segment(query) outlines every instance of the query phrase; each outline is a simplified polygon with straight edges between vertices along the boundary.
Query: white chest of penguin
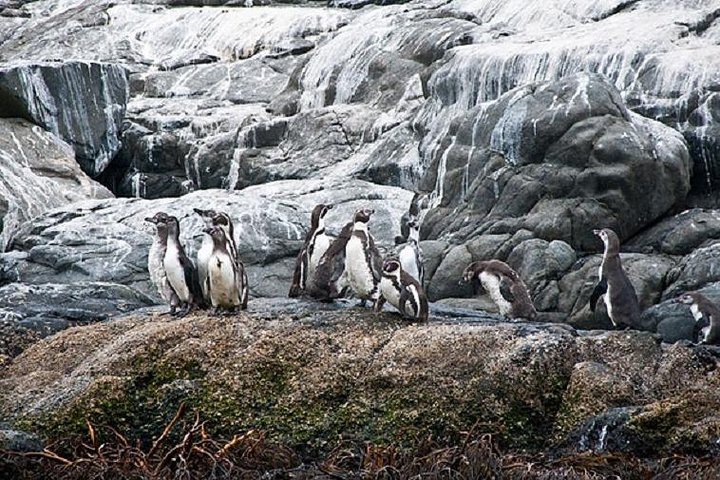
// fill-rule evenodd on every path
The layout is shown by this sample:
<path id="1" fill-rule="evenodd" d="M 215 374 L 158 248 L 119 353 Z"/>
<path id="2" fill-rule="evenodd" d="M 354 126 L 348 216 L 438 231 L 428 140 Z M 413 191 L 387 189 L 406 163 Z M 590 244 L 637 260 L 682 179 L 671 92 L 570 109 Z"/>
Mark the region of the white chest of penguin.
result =
<path id="1" fill-rule="evenodd" d="M 169 241 L 166 250 L 163 262 L 165 273 L 170 284 L 178 296 L 183 301 L 188 301 L 190 294 L 188 287 L 185 280 L 185 272 L 180 260 L 179 250 L 175 242 Z"/>
<path id="2" fill-rule="evenodd" d="M 382 277 L 379 288 L 384 298 L 392 305 L 399 310 L 400 300 L 400 292 L 391 279 L 386 277 Z"/>
<path id="3" fill-rule="evenodd" d="M 494 275 L 483 272 L 478 276 L 483 286 L 497 306 L 501 315 L 507 316 L 511 314 L 512 308 L 512 304 L 505 299 L 500 290 L 500 280 Z"/>
<path id="4" fill-rule="evenodd" d="M 330 243 L 330 237 L 323 233 L 316 236 L 314 240 L 313 251 L 309 259 L 308 264 L 308 278 L 311 278 L 319 264 L 320 260 L 329 247 Z"/>
<path id="5" fill-rule="evenodd" d="M 348 282 L 355 293 L 362 297 L 367 297 L 371 294 L 375 287 L 375 283 L 370 266 L 367 261 L 363 241 L 357 236 L 353 234 L 346 245 L 345 268 Z"/>
<path id="6" fill-rule="evenodd" d="M 415 249 L 412 245 L 408 244 L 402 248 L 399 254 L 399 260 L 403 270 L 419 282 L 421 282 L 418 265 L 417 253 Z"/>
<path id="7" fill-rule="evenodd" d="M 237 288 L 236 273 L 232 260 L 227 254 L 211 254 L 208 265 L 208 272 L 209 294 L 213 306 L 232 307 L 240 304 L 240 293 Z"/>

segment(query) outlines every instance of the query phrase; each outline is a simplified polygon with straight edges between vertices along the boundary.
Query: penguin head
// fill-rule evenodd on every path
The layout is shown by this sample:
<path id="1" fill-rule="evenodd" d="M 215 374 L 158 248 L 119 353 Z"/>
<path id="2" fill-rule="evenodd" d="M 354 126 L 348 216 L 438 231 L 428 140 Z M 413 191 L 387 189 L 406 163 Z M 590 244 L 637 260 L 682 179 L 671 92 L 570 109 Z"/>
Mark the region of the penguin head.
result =
<path id="1" fill-rule="evenodd" d="M 620 243 L 619 238 L 616 233 L 612 230 L 608 228 L 601 229 L 596 229 L 592 232 L 599 237 L 603 242 L 606 247 L 615 248 L 619 251 L 619 247 Z"/>
<path id="2" fill-rule="evenodd" d="M 224 244 L 225 240 L 225 232 L 220 227 L 216 226 L 212 226 L 204 229 L 203 228 L 203 232 L 209 235 L 216 243 Z"/>
<path id="3" fill-rule="evenodd" d="M 360 209 L 355 212 L 354 217 L 354 222 L 360 222 L 365 223 L 369 222 L 370 216 L 374 213 L 374 209 L 370 209 L 364 208 L 365 209 Z"/>
<path id="4" fill-rule="evenodd" d="M 167 218 L 164 223 L 167 227 L 169 232 L 173 232 L 178 233 L 179 231 L 179 223 L 178 219 L 174 216 L 168 214 Z"/>
<path id="5" fill-rule="evenodd" d="M 320 221 L 325 217 L 329 210 L 333 208 L 333 205 L 323 204 L 319 204 L 314 207 L 311 216 L 311 224 L 314 231 L 320 225 Z"/>
<path id="6" fill-rule="evenodd" d="M 487 262 L 480 261 L 476 261 L 468 265 L 463 272 L 462 277 L 458 284 L 462 285 L 471 282 L 475 276 L 485 270 Z"/>
<path id="7" fill-rule="evenodd" d="M 148 222 L 153 223 L 157 225 L 162 224 L 166 224 L 169 217 L 166 213 L 162 212 L 157 212 L 154 216 L 150 217 L 146 217 L 144 220 Z"/>
<path id="8" fill-rule="evenodd" d="M 194 207 L 194 212 L 200 215 L 203 219 L 207 227 L 216 226 L 228 226 L 230 222 L 229 216 L 225 213 L 216 211 L 211 209 L 207 210 L 199 209 Z"/>
<path id="9" fill-rule="evenodd" d="M 700 295 L 695 292 L 686 292 L 680 296 L 675 299 L 676 302 L 688 305 L 692 305 L 692 304 L 697 302 L 697 296 Z"/>
<path id="10" fill-rule="evenodd" d="M 388 258 L 383 261 L 382 269 L 383 273 L 387 276 L 391 276 L 398 277 L 400 276 L 401 268 L 400 262 L 395 258 Z"/>

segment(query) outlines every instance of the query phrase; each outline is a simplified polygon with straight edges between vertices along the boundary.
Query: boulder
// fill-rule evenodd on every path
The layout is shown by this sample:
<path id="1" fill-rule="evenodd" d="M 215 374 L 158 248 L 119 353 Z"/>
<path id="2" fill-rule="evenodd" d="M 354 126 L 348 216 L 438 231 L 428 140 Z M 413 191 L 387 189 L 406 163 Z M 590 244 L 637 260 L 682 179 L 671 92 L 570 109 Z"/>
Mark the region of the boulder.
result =
<path id="1" fill-rule="evenodd" d="M 705 209 L 692 209 L 664 219 L 657 224 L 635 236 L 625 244 L 625 248 L 635 251 L 653 252 L 671 255 L 688 255 L 694 250 L 720 239 L 720 211 Z"/>
<path id="2" fill-rule="evenodd" d="M 502 96 L 498 100 L 461 114 L 434 143 L 432 163 L 420 187 L 435 191 L 437 205 L 427 214 L 423 228 L 429 239 L 452 233 L 457 239 L 482 234 L 504 234 L 526 229 L 545 240 L 564 240 L 575 249 L 586 251 L 598 248 L 592 230 L 601 226 L 613 228 L 623 240 L 656 220 L 673 207 L 683 202 L 689 190 L 691 166 L 684 140 L 677 132 L 656 122 L 631 113 L 624 107 L 618 91 L 603 76 L 581 73 L 558 80 L 521 87 Z M 447 118 L 440 116 L 437 121 L 446 122 Z"/>
<path id="3" fill-rule="evenodd" d="M 0 253 L 11 242 L 20 225 L 50 209 L 66 205 L 76 201 L 92 198 L 109 198 L 113 195 L 104 187 L 90 179 L 79 167 L 75 160 L 72 148 L 66 143 L 53 134 L 22 119 L 10 119 L 0 118 Z"/>
<path id="4" fill-rule="evenodd" d="M 0 277 L 5 282 L 72 284 L 79 282 L 108 282 L 128 286 L 158 301 L 157 292 L 150 286 L 147 268 L 147 254 L 155 230 L 143 219 L 160 210 L 179 217 L 182 240 L 189 256 L 193 259 L 203 237 L 201 217 L 193 213 L 193 208 L 215 209 L 227 212 L 234 221 L 238 250 L 251 278 L 250 291 L 252 296 L 283 295 L 289 287 L 294 267 L 294 258 L 301 247 L 309 222 L 310 212 L 317 203 L 332 203 L 337 206 L 326 217 L 329 233 L 336 234 L 351 219 L 356 209 L 367 206 L 376 209 L 369 228 L 382 250 L 389 248 L 399 229 L 400 217 L 409 204 L 413 193 L 393 187 L 377 187 L 365 181 L 288 181 L 265 184 L 240 191 L 208 190 L 197 191 L 176 199 L 141 200 L 137 199 L 111 199 L 76 203 L 69 207 L 54 210 L 24 225 L 15 237 L 10 252 L 0 256 Z"/>
<path id="5" fill-rule="evenodd" d="M 720 281 L 720 272 L 716 267 L 720 253 L 720 241 L 707 241 L 705 246 L 696 249 L 689 254 L 683 257 L 668 275 L 668 287 L 664 290 L 662 300 L 673 298 L 687 291 L 697 290 L 711 283 Z"/>
<path id="6" fill-rule="evenodd" d="M 464 433 L 474 425 L 478 435 L 493 433 L 506 449 L 528 453 L 562 449 L 573 452 L 601 449 L 647 456 L 712 453 L 717 439 L 717 359 L 711 350 L 683 345 L 664 347 L 650 333 L 614 332 L 578 336 L 572 329 L 560 325 L 500 321 L 497 317 L 476 314 L 471 318 L 449 314 L 419 325 L 406 323 L 393 313 L 377 315 L 366 309 L 273 299 L 252 301 L 248 313 L 223 318 L 194 313 L 177 320 L 145 314 L 69 329 L 31 347 L 7 365 L 0 380 L 0 419 L 13 429 L 20 420 L 51 440 L 86 433 L 86 419 L 115 428 L 131 439 L 156 438 L 182 402 L 193 406 L 212 434 L 227 437 L 248 427 L 263 431 L 267 438 L 304 451 L 311 457 L 334 446 L 330 439 L 342 436 L 345 444 L 396 443 L 400 446 L 440 433 L 447 442 L 462 441 Z M 631 433 L 630 442 L 611 441 L 620 425 Z"/>
<path id="7" fill-rule="evenodd" d="M 68 61 L 62 62 L 0 66 L 0 117 L 21 117 L 39 125 L 63 139 L 73 147 L 76 158 L 86 172 L 93 176 L 100 174 L 108 165 L 120 148 L 119 133 L 128 98 L 128 82 L 126 70 L 121 65 L 94 62 Z"/>

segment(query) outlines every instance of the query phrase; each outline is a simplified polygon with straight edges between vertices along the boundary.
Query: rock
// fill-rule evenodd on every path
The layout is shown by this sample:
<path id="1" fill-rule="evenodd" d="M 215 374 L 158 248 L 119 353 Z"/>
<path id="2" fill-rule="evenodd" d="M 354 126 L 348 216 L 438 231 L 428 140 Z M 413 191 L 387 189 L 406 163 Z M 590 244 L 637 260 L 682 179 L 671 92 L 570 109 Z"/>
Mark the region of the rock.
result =
<path id="1" fill-rule="evenodd" d="M 19 325 L 33 330 L 44 336 L 54 333 L 72 324 L 98 321 L 153 305 L 153 299 L 133 289 L 123 285 L 97 282 L 80 282 L 73 284 L 41 284 L 31 285 L 12 283 L 0 287 L 0 315 L 4 315 Z"/>
<path id="2" fill-rule="evenodd" d="M 624 247 L 647 252 L 650 251 L 672 255 L 686 255 L 714 240 L 720 239 L 720 212 L 715 210 L 699 209 L 691 209 L 674 216 L 666 218 L 656 225 L 634 237 Z"/>
<path id="3" fill-rule="evenodd" d="M 720 250 L 720 241 L 710 241 L 705 246 L 695 249 L 691 254 L 687 255 L 680 260 L 677 265 L 668 275 L 668 285 L 663 293 L 662 300 L 673 298 L 687 291 L 698 290 L 711 283 L 720 281 L 720 270 L 716 267 Z"/>
<path id="4" fill-rule="evenodd" d="M 399 229 L 400 218 L 413 193 L 392 187 L 380 187 L 357 181 L 288 181 L 271 183 L 239 191 L 209 190 L 194 192 L 177 199 L 140 200 L 134 199 L 114 199 L 77 203 L 67 208 L 54 210 L 25 225 L 14 239 L 11 252 L 0 256 L 0 273 L 3 280 L 31 284 L 49 283 L 72 284 L 83 281 L 116 283 L 130 287 L 159 301 L 156 291 L 150 286 L 147 268 L 147 253 L 152 240 L 152 226 L 143 219 L 160 210 L 176 215 L 180 220 L 182 240 L 190 257 L 194 258 L 203 236 L 201 218 L 193 212 L 193 208 L 210 208 L 226 211 L 234 221 L 239 253 L 253 280 L 250 285 L 251 296 L 278 295 L 289 288 L 295 257 L 301 247 L 309 221 L 310 212 L 317 203 L 332 203 L 337 206 L 326 217 L 329 233 L 336 234 L 351 218 L 357 208 L 368 206 L 376 210 L 369 228 L 381 248 L 388 249 Z"/>
<path id="5" fill-rule="evenodd" d="M 536 237 L 547 240 L 563 240 L 576 249 L 587 251 L 598 247 L 591 230 L 601 225 L 615 229 L 623 240 L 646 226 L 683 201 L 689 190 L 690 164 L 685 143 L 678 133 L 658 123 L 628 112 L 614 87 L 602 77 L 582 73 L 551 82 L 518 88 L 494 101 L 463 114 L 435 144 L 433 161 L 420 187 L 439 196 L 439 204 L 427 214 L 424 227 L 431 239 L 451 232 L 456 239 L 470 238 L 474 235 L 514 233 L 521 229 L 531 230 Z M 448 119 L 440 116 L 437 121 L 445 124 Z"/>
<path id="6" fill-rule="evenodd" d="M 22 431 L 7 429 L 0 429 L 0 448 L 6 451 L 21 452 L 38 452 L 42 450 L 43 446 L 41 441 L 37 435 Z"/>
<path id="7" fill-rule="evenodd" d="M 535 299 L 543 289 L 547 287 L 549 282 L 560 279 L 565 272 L 574 264 L 576 257 L 575 251 L 565 242 L 558 240 L 551 242 L 538 239 L 531 239 L 523 242 L 513 249 L 508 257 L 507 262 L 520 276 L 528 287 L 531 298 Z"/>
<path id="8" fill-rule="evenodd" d="M 379 5 L 402 4 L 406 3 L 410 0 L 328 0 L 328 6 L 331 7 L 343 8 L 358 9 L 368 5 Z"/>
<path id="9" fill-rule="evenodd" d="M 389 312 L 377 316 L 368 309 L 310 303 L 289 298 L 251 301 L 249 311 L 239 316 L 215 317 L 194 313 L 176 320 L 145 314 L 69 329 L 31 347 L 5 367 L 0 384 L 0 419 L 12 429 L 17 421 L 31 422 L 49 441 L 86 432 L 85 419 L 115 428 L 134 441 L 137 437 L 155 438 L 183 401 L 193 405 L 210 432 L 228 436 L 250 425 L 264 432 L 268 440 L 307 450 L 309 455 L 333 447 L 321 441 L 341 436 L 353 445 L 371 441 L 404 445 L 441 428 L 448 439 L 458 439 L 477 422 L 478 435 L 494 432 L 502 439 L 504 448 L 525 452 L 602 450 L 650 455 L 710 454 L 717 436 L 717 360 L 710 351 L 679 345 L 664 347 L 650 333 L 616 332 L 582 335 L 560 325 L 500 321 L 497 317 L 474 313 L 471 318 L 452 314 L 449 307 L 425 324 L 408 324 Z"/>
<path id="10" fill-rule="evenodd" d="M 673 302 L 674 298 L 668 298 L 668 299 L 651 307 L 643 312 L 641 320 L 645 329 L 657 332 L 665 342 L 672 343 L 682 340 L 694 341 L 694 333 L 695 321 L 690 310 L 689 306 Z M 711 283 L 698 290 L 712 302 L 720 305 L 720 283 Z M 685 292 L 678 292 L 679 295 Z"/>
<path id="11" fill-rule="evenodd" d="M 75 201 L 91 198 L 108 198 L 113 196 L 108 190 L 85 175 L 75 161 L 72 148 L 54 135 L 22 119 L 8 119 L 0 118 L 0 208 L 0 252 L 6 248 L 22 223 L 52 208 L 70 204 Z"/>
<path id="12" fill-rule="evenodd" d="M 128 83 L 126 70 L 120 65 L 91 62 L 70 61 L 38 64 L 26 64 L 21 66 L 3 65 L 0 69 L 0 117 L 21 117 L 36 123 L 72 145 L 77 159 L 87 173 L 94 176 L 100 174 L 107 166 L 120 148 L 119 134 L 128 96 Z"/>
<path id="13" fill-rule="evenodd" d="M 427 293 L 429 301 L 435 301 L 447 297 L 458 297 L 469 296 L 473 293 L 471 284 L 461 284 L 463 270 L 472 262 L 472 256 L 465 246 L 459 245 L 450 248 L 445 255 L 434 273 L 427 289 Z"/>

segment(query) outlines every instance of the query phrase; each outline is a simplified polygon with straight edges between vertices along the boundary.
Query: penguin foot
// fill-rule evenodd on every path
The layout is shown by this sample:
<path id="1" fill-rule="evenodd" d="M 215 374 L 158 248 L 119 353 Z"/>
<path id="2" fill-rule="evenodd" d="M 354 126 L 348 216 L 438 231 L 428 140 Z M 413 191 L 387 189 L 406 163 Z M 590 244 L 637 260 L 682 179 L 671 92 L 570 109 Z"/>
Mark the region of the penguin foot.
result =
<path id="1" fill-rule="evenodd" d="M 365 308 L 367 304 L 367 300 L 362 298 L 358 304 L 359 307 Z"/>

